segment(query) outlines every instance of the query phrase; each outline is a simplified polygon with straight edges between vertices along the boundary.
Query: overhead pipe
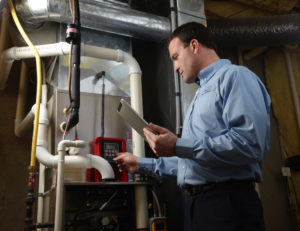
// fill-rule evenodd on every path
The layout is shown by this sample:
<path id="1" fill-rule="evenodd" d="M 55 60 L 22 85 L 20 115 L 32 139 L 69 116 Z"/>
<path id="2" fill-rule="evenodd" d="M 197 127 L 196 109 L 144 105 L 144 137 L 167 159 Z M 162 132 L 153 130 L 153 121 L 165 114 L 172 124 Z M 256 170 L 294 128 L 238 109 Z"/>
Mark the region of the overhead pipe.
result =
<path id="1" fill-rule="evenodd" d="M 103 31 L 120 34 L 122 35 L 156 41 L 160 41 L 163 39 L 168 37 L 170 30 L 170 26 L 169 19 L 167 18 L 138 11 L 126 7 L 122 7 L 101 1 L 87 0 L 81 0 L 80 4 L 81 26 L 87 28 L 99 31 Z M 38 4 L 32 4 L 32 0 L 21 0 L 16 6 L 18 14 L 23 21 L 25 25 L 32 27 L 38 27 L 44 22 L 52 21 L 62 23 L 69 23 L 72 19 L 69 8 L 69 4 L 68 0 L 38 0 Z"/>
<path id="2" fill-rule="evenodd" d="M 273 45 L 279 45 L 293 43 L 300 43 L 300 14 L 289 14 L 291 15 L 270 16 L 254 18 L 233 18 L 211 19 L 207 20 L 208 27 L 214 35 L 216 41 L 218 45 L 223 46 L 227 45 L 231 46 L 250 45 L 256 46 Z"/>
<path id="3" fill-rule="evenodd" d="M 223 46 L 230 45 L 234 46 L 245 45 L 252 45 L 256 46 L 269 45 L 278 45 L 290 43 L 299 43 L 300 39 L 300 14 L 289 14 L 291 15 L 270 16 L 255 18 L 232 18 L 208 19 L 207 24 L 214 35 L 218 45 Z M 134 10 L 124 7 L 115 6 L 108 3 L 90 0 L 81 0 L 80 5 L 81 23 L 83 27 L 99 31 L 105 31 L 122 35 L 149 40 L 160 41 L 167 39 L 171 32 L 171 24 L 169 18 L 154 15 Z M 35 27 L 44 22 L 51 21 L 63 23 L 67 23 L 72 19 L 68 7 L 68 1 L 52 0 L 39 0 L 39 4 L 30 4 L 31 0 L 23 0 L 17 4 L 16 8 L 19 15 L 26 24 Z"/>

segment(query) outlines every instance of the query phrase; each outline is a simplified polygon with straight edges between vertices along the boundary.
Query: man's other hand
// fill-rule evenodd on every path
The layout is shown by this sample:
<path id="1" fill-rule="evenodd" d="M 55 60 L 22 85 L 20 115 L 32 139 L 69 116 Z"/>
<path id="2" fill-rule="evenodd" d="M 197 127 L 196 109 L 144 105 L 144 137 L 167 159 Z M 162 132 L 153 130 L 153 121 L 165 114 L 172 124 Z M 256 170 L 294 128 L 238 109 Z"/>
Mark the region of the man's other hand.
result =
<path id="1" fill-rule="evenodd" d="M 126 152 L 122 153 L 117 153 L 115 158 L 113 159 L 116 163 L 119 169 L 131 172 L 136 172 L 138 169 L 138 157 L 130 153 Z"/>
<path id="2" fill-rule="evenodd" d="M 149 145 L 153 151 L 157 156 L 174 156 L 175 154 L 175 149 L 177 140 L 177 136 L 167 129 L 159 126 L 152 123 L 149 123 L 149 128 L 151 129 L 144 128 L 143 131 Z M 153 133 L 151 130 L 152 130 L 158 133 L 158 135 Z"/>

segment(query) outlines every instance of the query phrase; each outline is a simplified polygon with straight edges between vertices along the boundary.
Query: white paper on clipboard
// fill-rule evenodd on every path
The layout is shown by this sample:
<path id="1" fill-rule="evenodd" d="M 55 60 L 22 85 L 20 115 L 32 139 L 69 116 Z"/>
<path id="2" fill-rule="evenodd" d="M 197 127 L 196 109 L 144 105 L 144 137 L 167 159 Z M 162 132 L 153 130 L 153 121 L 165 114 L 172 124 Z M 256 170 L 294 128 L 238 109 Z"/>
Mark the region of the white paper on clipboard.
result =
<path id="1" fill-rule="evenodd" d="M 139 133 L 145 140 L 144 132 L 143 134 L 143 129 L 146 128 L 150 130 L 150 131 L 152 130 L 148 127 L 148 123 L 141 117 L 137 114 L 137 113 L 125 99 L 121 99 L 117 110 L 118 112 L 123 118 L 125 120 L 130 124 L 132 128 L 134 128 L 137 133 Z"/>

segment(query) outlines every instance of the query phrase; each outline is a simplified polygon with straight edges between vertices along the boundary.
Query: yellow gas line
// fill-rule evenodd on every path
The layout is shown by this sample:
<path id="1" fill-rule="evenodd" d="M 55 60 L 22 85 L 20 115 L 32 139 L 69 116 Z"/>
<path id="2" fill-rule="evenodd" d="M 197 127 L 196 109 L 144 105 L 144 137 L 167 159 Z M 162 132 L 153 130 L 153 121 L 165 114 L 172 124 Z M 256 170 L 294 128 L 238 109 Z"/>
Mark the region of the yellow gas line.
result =
<path id="1" fill-rule="evenodd" d="M 9 0 L 9 5 L 11 14 L 16 25 L 20 33 L 27 44 L 33 51 L 35 54 L 36 63 L 37 79 L 36 101 L 35 114 L 32 143 L 31 152 L 31 157 L 30 166 L 28 166 L 32 169 L 34 169 L 36 164 L 36 146 L 37 142 L 38 126 L 40 109 L 41 91 L 42 80 L 41 67 L 41 62 L 39 53 L 26 34 L 21 25 L 18 18 L 13 5 L 12 0 Z"/>

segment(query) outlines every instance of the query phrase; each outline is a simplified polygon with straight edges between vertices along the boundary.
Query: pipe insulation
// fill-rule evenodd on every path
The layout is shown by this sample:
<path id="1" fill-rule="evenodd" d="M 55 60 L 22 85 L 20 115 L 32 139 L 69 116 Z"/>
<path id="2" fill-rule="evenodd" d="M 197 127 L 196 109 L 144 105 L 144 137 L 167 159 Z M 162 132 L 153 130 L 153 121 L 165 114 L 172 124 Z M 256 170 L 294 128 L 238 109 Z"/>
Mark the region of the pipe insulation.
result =
<path id="1" fill-rule="evenodd" d="M 99 31 L 104 31 L 123 35 L 133 37 L 156 41 L 168 37 L 170 30 L 170 26 L 169 19 L 167 18 L 138 11 L 125 7 L 121 7 L 118 5 L 103 1 L 81 0 L 79 4 L 80 5 L 81 25 L 83 27 Z M 69 8 L 68 0 L 21 0 L 16 6 L 17 11 L 25 26 L 35 28 L 40 26 L 44 22 L 50 21 L 62 23 L 69 23 L 72 19 Z"/>
<path id="2" fill-rule="evenodd" d="M 221 46 L 228 45 L 230 46 L 247 45 L 261 46 L 266 45 L 277 45 L 293 43 L 300 43 L 300 14 L 291 14 L 289 15 L 271 16 L 255 18 L 232 18 L 212 19 L 208 20 L 208 27 L 214 35 L 217 44 Z"/>

